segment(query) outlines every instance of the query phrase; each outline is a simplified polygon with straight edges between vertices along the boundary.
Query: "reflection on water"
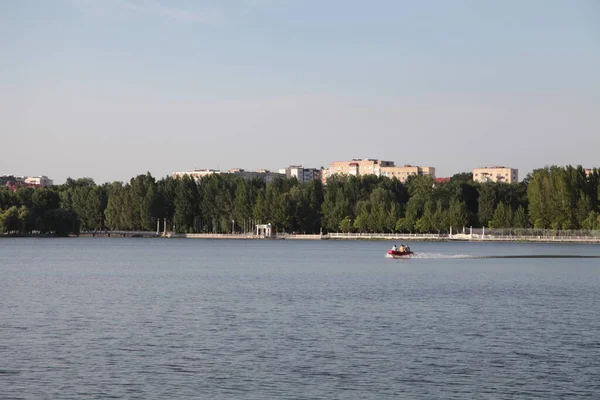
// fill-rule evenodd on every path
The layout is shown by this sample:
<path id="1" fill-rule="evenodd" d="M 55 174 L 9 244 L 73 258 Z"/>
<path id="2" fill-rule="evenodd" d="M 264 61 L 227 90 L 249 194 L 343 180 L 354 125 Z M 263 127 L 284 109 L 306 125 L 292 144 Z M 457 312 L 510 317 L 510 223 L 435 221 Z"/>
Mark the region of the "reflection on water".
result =
<path id="1" fill-rule="evenodd" d="M 372 399 L 391 398 L 507 398 L 592 398 L 600 392 L 600 319 L 596 313 L 600 299 L 600 259 L 554 258 L 561 255 L 599 256 L 599 246 L 572 245 L 410 243 L 414 252 L 439 256 L 400 260 L 385 259 L 387 242 L 335 242 L 162 240 L 158 239 L 58 239 L 54 240 L 2 239 L 0 243 L 0 392 L 3 399 L 207 398 L 214 399 L 317 398 Z M 535 258 L 535 254 L 554 255 L 550 258 Z"/>

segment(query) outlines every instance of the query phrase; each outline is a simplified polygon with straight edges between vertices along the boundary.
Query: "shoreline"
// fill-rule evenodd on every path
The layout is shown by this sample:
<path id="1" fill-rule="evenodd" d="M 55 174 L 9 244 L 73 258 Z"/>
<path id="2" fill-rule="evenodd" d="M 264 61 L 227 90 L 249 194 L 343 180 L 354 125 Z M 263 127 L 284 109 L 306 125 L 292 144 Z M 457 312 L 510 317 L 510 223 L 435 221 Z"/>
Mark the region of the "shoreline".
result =
<path id="1" fill-rule="evenodd" d="M 0 240 L 4 238 L 25 238 L 52 239 L 64 237 L 73 238 L 145 238 L 168 239 L 210 239 L 233 240 L 314 240 L 349 241 L 394 241 L 417 242 L 454 242 L 463 243 L 467 242 L 478 243 L 553 243 L 567 243 L 600 244 L 600 237 L 577 237 L 543 236 L 536 237 L 526 236 L 520 237 L 516 236 L 496 237 L 446 237 L 435 235 L 385 235 L 381 234 L 367 235 L 360 235 L 324 234 L 294 235 L 290 234 L 267 237 L 251 234 L 175 234 L 169 233 L 165 235 L 154 232 L 124 232 L 85 233 L 77 235 L 60 236 L 50 235 L 21 235 L 0 235 Z"/>

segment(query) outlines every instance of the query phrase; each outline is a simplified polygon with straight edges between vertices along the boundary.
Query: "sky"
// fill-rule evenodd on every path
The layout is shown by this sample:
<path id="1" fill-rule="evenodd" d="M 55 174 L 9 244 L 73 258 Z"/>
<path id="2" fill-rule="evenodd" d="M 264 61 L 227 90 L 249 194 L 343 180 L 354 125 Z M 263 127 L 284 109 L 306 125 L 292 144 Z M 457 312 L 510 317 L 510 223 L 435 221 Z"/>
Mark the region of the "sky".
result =
<path id="1" fill-rule="evenodd" d="M 330 162 L 358 158 L 377 158 L 403 164 L 434 166 L 439 178 L 483 166 L 502 165 L 519 169 L 520 180 L 531 170 L 548 165 L 600 166 L 600 2 L 596 0 L 509 0 L 433 1 L 371 0 L 0 0 L 0 175 L 47 175 L 60 184 L 68 177 L 92 177 L 97 183 L 126 180 L 148 171 L 159 178 L 174 172 L 202 168 L 280 169 L 294 163 L 310 167 L 327 167 Z"/>

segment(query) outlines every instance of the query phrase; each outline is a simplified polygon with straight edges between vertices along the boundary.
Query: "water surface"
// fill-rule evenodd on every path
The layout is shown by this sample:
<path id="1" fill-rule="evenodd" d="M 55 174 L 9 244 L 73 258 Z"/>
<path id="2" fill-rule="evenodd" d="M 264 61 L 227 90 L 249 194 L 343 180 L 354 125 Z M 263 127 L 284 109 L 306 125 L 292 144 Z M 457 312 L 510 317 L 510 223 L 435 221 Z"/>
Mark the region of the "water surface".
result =
<path id="1" fill-rule="evenodd" d="M 576 258 L 472 258 L 511 255 L 600 255 L 600 245 L 476 243 L 410 243 L 418 258 L 394 261 L 384 257 L 390 242 L 175 240 L 151 239 L 83 238 L 78 239 L 0 239 L 0 394 L 2 399 L 95 399 L 118 398 L 147 399 L 266 399 L 381 399 L 388 398 L 431 399 L 598 398 L 600 391 L 600 259 Z"/>

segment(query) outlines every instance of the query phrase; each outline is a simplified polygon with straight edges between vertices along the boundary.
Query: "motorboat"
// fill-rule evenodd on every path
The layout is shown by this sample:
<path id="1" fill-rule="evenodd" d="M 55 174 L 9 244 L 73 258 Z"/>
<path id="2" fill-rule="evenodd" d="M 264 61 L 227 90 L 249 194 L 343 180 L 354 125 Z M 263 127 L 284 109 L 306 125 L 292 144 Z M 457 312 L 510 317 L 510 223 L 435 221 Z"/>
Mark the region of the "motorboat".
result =
<path id="1" fill-rule="evenodd" d="M 401 250 L 388 250 L 386 257 L 391 258 L 407 258 L 415 253 L 413 252 L 409 249 L 410 250 L 399 251 Z"/>

